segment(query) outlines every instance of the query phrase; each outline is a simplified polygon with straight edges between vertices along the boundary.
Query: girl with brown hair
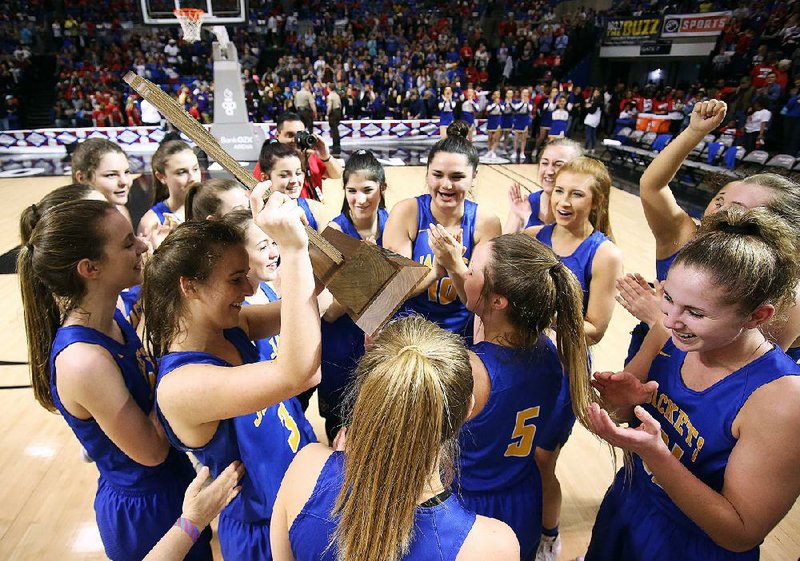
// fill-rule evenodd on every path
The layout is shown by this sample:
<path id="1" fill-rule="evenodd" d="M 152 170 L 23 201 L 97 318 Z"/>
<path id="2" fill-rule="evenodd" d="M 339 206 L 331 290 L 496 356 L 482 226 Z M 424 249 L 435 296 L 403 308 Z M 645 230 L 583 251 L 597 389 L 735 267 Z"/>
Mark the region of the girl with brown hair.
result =
<path id="1" fill-rule="evenodd" d="M 181 450 L 190 451 L 204 464 L 210 467 L 214 477 L 234 460 L 241 460 L 246 470 L 240 496 L 221 513 L 219 526 L 221 550 L 225 558 L 241 560 L 269 558 L 269 517 L 281 478 L 295 454 L 315 437 L 294 396 L 318 381 L 320 346 L 319 318 L 306 234 L 296 205 L 282 193 L 272 193 L 265 207 L 262 198 L 268 185 L 262 184 L 256 187 L 250 197 L 255 223 L 280 245 L 283 281 L 282 301 L 258 306 L 242 306 L 243 300 L 254 292 L 247 277 L 249 262 L 242 231 L 220 221 L 189 221 L 177 227 L 161 245 L 147 264 L 143 289 L 145 331 L 150 352 L 160 358 L 157 386 L 157 411 L 171 442 Z M 251 341 L 275 335 L 279 329 L 283 332 L 275 361 L 259 362 L 259 353 Z"/>
<path id="2" fill-rule="evenodd" d="M 621 469 L 601 503 L 586 561 L 663 561 L 675 559 L 759 559 L 758 546 L 790 509 L 800 493 L 800 471 L 796 470 L 800 447 L 800 367 L 764 335 L 762 326 L 794 304 L 798 273 L 795 235 L 790 226 L 763 209 L 732 208 L 705 217 L 696 237 L 685 245 L 668 270 L 662 302 L 663 324 L 671 337 L 643 374 L 623 372 L 604 378 L 601 392 L 618 420 L 630 423 L 628 429 L 616 425 L 606 412 L 592 405 L 588 413 L 596 434 L 631 454 L 628 473 Z"/>
<path id="3" fill-rule="evenodd" d="M 71 161 L 73 182 L 91 186 L 103 194 L 107 201 L 115 205 L 120 212 L 131 222 L 131 216 L 126 206 L 133 181 L 127 156 L 123 150 L 116 143 L 100 138 L 90 138 L 80 143 L 74 152 Z"/>
<path id="4" fill-rule="evenodd" d="M 18 265 L 34 393 L 41 406 L 61 414 L 101 473 L 94 505 L 98 526 L 107 557 L 114 560 L 140 560 L 180 516 L 183 494 L 195 474 L 186 456 L 171 448 L 153 413 L 155 369 L 146 356 L 136 332 L 117 309 L 117 295 L 126 288 L 141 282 L 142 257 L 147 247 L 134 236 L 130 223 L 108 201 L 74 200 L 59 204 L 42 214 L 19 255 Z M 190 559 L 211 559 L 210 532 L 206 532 L 193 549 Z"/>
<path id="5" fill-rule="evenodd" d="M 480 318 L 484 329 L 484 339 L 471 347 L 475 403 L 471 417 L 462 430 L 459 481 L 464 503 L 478 513 L 503 520 L 513 528 L 520 542 L 522 559 L 532 559 L 537 551 L 542 520 L 542 484 L 533 452 L 545 432 L 537 429 L 548 426 L 555 412 L 563 377 L 568 376 L 572 408 L 583 425 L 588 426 L 586 411 L 594 399 L 588 376 L 588 349 L 584 332 L 582 293 L 577 279 L 550 249 L 524 233 L 504 235 L 477 246 L 468 269 L 462 262 L 460 244 L 442 228 L 431 227 L 432 244 L 438 261 L 446 268 L 466 306 Z M 555 324 L 556 346 L 544 331 Z"/>

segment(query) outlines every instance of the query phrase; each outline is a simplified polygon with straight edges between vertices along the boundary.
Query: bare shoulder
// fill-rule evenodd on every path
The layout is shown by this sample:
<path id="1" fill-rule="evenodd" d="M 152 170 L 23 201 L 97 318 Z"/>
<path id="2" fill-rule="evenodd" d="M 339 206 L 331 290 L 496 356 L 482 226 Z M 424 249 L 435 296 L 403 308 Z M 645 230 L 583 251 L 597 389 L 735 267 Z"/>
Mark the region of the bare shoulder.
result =
<path id="1" fill-rule="evenodd" d="M 612 240 L 606 240 L 600 244 L 595 255 L 595 263 L 607 266 L 621 264 L 623 259 L 622 251 Z"/>
<path id="2" fill-rule="evenodd" d="M 157 227 L 160 223 L 155 213 L 152 209 L 149 209 L 142 217 L 139 222 L 137 229 L 137 234 L 141 235 L 143 234 L 147 234 L 153 229 Z"/>
<path id="3" fill-rule="evenodd" d="M 327 224 L 326 228 L 329 227 L 336 230 L 341 231 L 342 231 L 341 226 L 336 222 L 332 220 Z"/>
<path id="4" fill-rule="evenodd" d="M 311 443 L 301 449 L 294 458 L 285 475 L 281 487 L 284 499 L 288 499 L 287 507 L 290 512 L 294 509 L 290 505 L 296 505 L 301 508 L 308 501 L 325 464 L 333 452 L 331 448 L 319 443 Z"/>
<path id="5" fill-rule="evenodd" d="M 490 558 L 494 561 L 517 561 L 520 557 L 520 547 L 516 536 L 511 528 L 505 523 L 495 519 L 479 515 L 467 537 L 455 561 L 481 561 Z"/>
<path id="6" fill-rule="evenodd" d="M 747 424 L 758 427 L 765 425 L 769 427 L 768 431 L 786 431 L 787 436 L 790 432 L 795 440 L 800 436 L 800 408 L 796 407 L 800 400 L 800 375 L 786 375 L 762 386 L 755 391 L 745 403 L 736 422 L 744 421 L 743 429 Z M 768 424 L 763 421 L 766 416 L 771 420 Z"/>
<path id="7" fill-rule="evenodd" d="M 476 229 L 480 236 L 481 242 L 499 236 L 502 232 L 501 222 L 498 216 L 492 212 L 484 209 L 479 206 L 476 213 Z"/>
<path id="8" fill-rule="evenodd" d="M 417 201 L 415 197 L 404 199 L 395 204 L 391 209 L 390 216 L 395 215 L 393 216 L 401 217 L 416 216 L 417 212 Z"/>
<path id="9" fill-rule="evenodd" d="M 90 384 L 97 380 L 105 379 L 104 376 L 109 370 L 120 371 L 109 351 L 98 345 L 90 343 L 74 343 L 66 347 L 57 357 L 55 362 L 59 383 Z"/>

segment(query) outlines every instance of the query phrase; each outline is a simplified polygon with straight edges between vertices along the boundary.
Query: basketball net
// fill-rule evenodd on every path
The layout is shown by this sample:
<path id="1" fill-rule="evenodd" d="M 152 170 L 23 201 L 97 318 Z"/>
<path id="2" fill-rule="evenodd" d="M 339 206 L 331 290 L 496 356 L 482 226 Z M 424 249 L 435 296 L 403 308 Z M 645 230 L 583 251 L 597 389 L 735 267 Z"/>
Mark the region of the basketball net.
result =
<path id="1" fill-rule="evenodd" d="M 203 10 L 190 8 L 178 8 L 173 12 L 177 18 L 183 31 L 183 40 L 187 42 L 196 42 L 200 40 L 202 22 Z"/>

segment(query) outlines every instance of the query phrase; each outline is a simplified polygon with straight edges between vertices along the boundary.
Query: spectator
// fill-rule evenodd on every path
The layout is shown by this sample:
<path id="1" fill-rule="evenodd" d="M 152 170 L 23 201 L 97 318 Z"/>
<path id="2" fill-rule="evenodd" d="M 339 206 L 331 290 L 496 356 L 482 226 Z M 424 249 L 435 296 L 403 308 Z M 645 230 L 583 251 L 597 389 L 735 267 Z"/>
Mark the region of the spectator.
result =
<path id="1" fill-rule="evenodd" d="M 748 152 L 763 146 L 765 134 L 771 118 L 771 112 L 766 107 L 766 102 L 760 97 L 755 99 L 750 113 L 747 117 L 744 128 L 744 135 L 741 140 L 741 144 Z"/>

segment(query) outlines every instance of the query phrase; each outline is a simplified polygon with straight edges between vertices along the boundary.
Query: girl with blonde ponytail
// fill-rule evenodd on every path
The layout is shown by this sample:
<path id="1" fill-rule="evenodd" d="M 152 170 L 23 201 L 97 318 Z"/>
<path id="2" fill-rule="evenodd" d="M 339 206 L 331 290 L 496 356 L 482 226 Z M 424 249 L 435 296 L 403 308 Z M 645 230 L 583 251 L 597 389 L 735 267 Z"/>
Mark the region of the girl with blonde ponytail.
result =
<path id="1" fill-rule="evenodd" d="M 429 230 L 437 261 L 446 268 L 467 308 L 481 318 L 484 329 L 484 340 L 472 346 L 470 353 L 475 384 L 475 406 L 461 433 L 460 485 L 465 505 L 481 514 L 501 519 L 512 527 L 520 541 L 522 559 L 532 559 L 537 550 L 542 519 L 542 482 L 533 453 L 545 432 L 537 429 L 549 425 L 557 411 L 558 398 L 565 372 L 569 377 L 569 390 L 574 413 L 588 427 L 587 409 L 594 399 L 588 376 L 588 350 L 585 338 L 581 288 L 576 278 L 550 249 L 524 233 L 503 235 L 477 247 L 468 269 L 460 258 L 460 244 L 442 228 L 433 225 Z M 556 346 L 543 332 L 555 324 Z"/>
<path id="2" fill-rule="evenodd" d="M 274 560 L 320 560 L 330 561 L 438 559 L 464 561 L 484 559 L 519 560 L 519 546 L 512 532 L 504 523 L 477 515 L 463 507 L 449 490 L 457 457 L 459 432 L 471 409 L 473 382 L 469 356 L 459 337 L 418 316 L 409 316 L 390 323 L 358 363 L 352 392 L 345 452 L 334 452 L 320 445 L 309 445 L 300 452 L 285 475 L 272 515 L 271 540 Z"/>
<path id="3" fill-rule="evenodd" d="M 622 254 L 614 242 L 609 217 L 609 204 L 611 178 L 605 165 L 594 158 L 578 157 L 564 164 L 558 171 L 550 201 L 555 223 L 524 230 L 552 249 L 577 278 L 583 291 L 584 331 L 588 344 L 596 344 L 602 339 L 610 322 L 615 305 L 616 279 L 622 275 Z M 557 559 L 560 546 L 558 531 L 562 495 L 555 469 L 560 451 L 569 438 L 575 419 L 569 401 L 570 391 L 566 384 L 561 389 L 557 410 L 536 452 L 537 461 L 542 476 L 544 504 L 541 548 L 538 559 L 548 561 Z"/>

